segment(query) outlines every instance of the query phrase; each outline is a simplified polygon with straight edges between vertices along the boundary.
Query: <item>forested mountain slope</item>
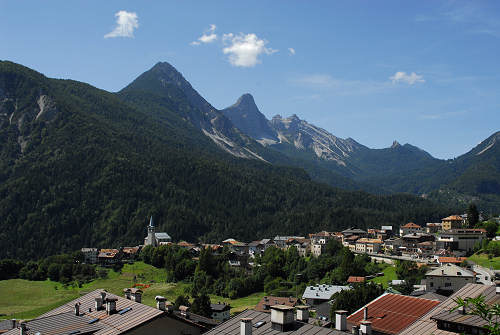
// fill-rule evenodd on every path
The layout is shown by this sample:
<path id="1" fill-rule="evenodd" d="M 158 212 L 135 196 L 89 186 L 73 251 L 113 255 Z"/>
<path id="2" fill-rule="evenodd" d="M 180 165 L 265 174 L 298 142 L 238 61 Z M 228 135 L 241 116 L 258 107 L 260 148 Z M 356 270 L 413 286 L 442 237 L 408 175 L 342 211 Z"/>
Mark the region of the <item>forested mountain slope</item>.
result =
<path id="1" fill-rule="evenodd" d="M 138 103 L 127 102 L 121 97 L 80 82 L 50 79 L 32 70 L 10 62 L 0 62 L 0 239 L 2 243 L 0 257 L 35 258 L 76 249 L 83 246 L 106 247 L 141 244 L 148 216 L 153 215 L 161 231 L 167 231 L 175 239 L 218 241 L 231 236 L 245 241 L 275 234 L 302 234 L 323 229 L 335 230 L 350 226 L 366 227 L 370 225 L 405 223 L 410 220 L 420 222 L 438 219 L 450 211 L 429 201 L 407 195 L 375 196 L 360 192 L 350 192 L 315 183 L 302 169 L 275 166 L 257 159 L 240 159 L 223 151 L 197 128 L 178 115 L 178 111 L 163 106 L 155 117 L 145 111 L 146 106 L 158 107 L 158 96 L 136 95 L 145 105 L 139 109 Z M 178 97 L 179 106 L 191 105 L 181 93 Z"/>

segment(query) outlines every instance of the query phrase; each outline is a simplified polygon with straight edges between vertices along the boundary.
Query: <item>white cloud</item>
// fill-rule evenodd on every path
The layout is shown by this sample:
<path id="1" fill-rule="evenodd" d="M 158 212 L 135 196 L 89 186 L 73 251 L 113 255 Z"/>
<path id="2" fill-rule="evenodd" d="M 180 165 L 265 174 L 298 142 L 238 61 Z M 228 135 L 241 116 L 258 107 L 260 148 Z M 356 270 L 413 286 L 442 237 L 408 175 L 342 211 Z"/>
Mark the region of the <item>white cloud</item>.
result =
<path id="1" fill-rule="evenodd" d="M 139 27 L 137 14 L 134 12 L 129 12 L 122 10 L 114 14 L 117 18 L 116 23 L 117 25 L 114 30 L 104 36 L 104 38 L 125 37 L 134 37 L 134 29 L 137 29 Z"/>
<path id="2" fill-rule="evenodd" d="M 215 34 L 216 26 L 215 24 L 211 24 L 208 30 L 203 33 L 202 36 L 197 39 L 197 41 L 194 41 L 189 44 L 194 45 L 199 45 L 202 43 L 210 43 L 216 41 L 217 39 L 218 38 L 216 32 Z"/>
<path id="3" fill-rule="evenodd" d="M 229 62 L 234 66 L 243 67 L 252 67 L 261 62 L 259 58 L 260 54 L 265 54 L 269 55 L 279 51 L 266 47 L 267 41 L 259 38 L 254 33 L 246 34 L 241 33 L 237 35 L 231 33 L 223 35 L 223 41 L 227 46 L 223 48 L 223 53 L 228 55 Z"/>
<path id="4" fill-rule="evenodd" d="M 295 55 L 296 53 L 295 49 L 293 48 L 288 48 L 288 50 L 290 54 L 291 55 Z"/>
<path id="5" fill-rule="evenodd" d="M 404 72 L 398 71 L 400 72 L 397 72 L 392 76 L 388 78 L 394 83 L 403 82 L 412 85 L 416 83 L 424 83 L 425 81 L 422 75 L 418 75 L 414 72 L 410 73 L 412 74 L 406 74 L 408 73 Z"/>

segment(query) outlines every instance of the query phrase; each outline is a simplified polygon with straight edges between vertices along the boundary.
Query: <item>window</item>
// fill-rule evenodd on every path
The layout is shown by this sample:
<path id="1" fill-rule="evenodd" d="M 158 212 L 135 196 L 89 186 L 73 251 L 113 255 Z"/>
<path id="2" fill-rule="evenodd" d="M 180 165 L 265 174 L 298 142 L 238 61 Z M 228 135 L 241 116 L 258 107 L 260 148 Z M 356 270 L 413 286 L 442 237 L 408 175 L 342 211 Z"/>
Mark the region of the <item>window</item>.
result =
<path id="1" fill-rule="evenodd" d="M 445 283 L 445 287 L 451 287 L 451 283 Z"/>

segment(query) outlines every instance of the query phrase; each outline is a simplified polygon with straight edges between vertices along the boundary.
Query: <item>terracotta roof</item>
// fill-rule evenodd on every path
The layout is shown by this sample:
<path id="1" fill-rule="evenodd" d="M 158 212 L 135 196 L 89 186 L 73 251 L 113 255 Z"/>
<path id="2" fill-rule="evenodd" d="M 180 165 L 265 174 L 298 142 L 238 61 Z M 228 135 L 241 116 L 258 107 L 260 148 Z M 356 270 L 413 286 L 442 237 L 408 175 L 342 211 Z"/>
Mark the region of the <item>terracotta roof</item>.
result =
<path id="1" fill-rule="evenodd" d="M 138 253 L 139 249 L 139 247 L 123 247 L 122 250 L 125 253 L 130 254 L 134 254 Z"/>
<path id="2" fill-rule="evenodd" d="M 459 264 L 466 260 L 468 258 L 464 257 L 439 257 L 438 260 L 439 263 L 452 263 Z"/>
<path id="3" fill-rule="evenodd" d="M 365 238 L 361 238 L 356 241 L 356 243 L 373 243 L 380 244 L 383 242 L 379 239 L 373 239 Z"/>
<path id="4" fill-rule="evenodd" d="M 372 321 L 372 330 L 386 334 L 397 334 L 408 327 L 413 323 L 440 303 L 439 301 L 418 298 L 394 294 L 385 294 L 378 298 L 367 304 L 368 310 L 368 321 Z M 363 320 L 364 312 L 364 308 L 361 309 L 349 316 L 347 319 L 350 324 L 359 325 Z"/>
<path id="5" fill-rule="evenodd" d="M 292 297 L 283 297 L 269 296 L 265 296 L 258 302 L 254 309 L 256 311 L 268 313 L 271 313 L 270 306 L 277 305 L 284 305 L 292 307 L 296 306 L 296 305 L 301 302 L 296 298 Z"/>
<path id="6" fill-rule="evenodd" d="M 442 219 L 442 221 L 463 221 L 463 218 L 461 216 L 457 215 L 452 215 Z"/>
<path id="7" fill-rule="evenodd" d="M 421 226 L 416 224 L 412 222 L 408 223 L 401 227 L 402 228 L 422 228 Z"/>
<path id="8" fill-rule="evenodd" d="M 360 283 L 365 281 L 365 277 L 355 276 L 349 276 L 348 280 L 346 281 L 349 283 Z"/>
<path id="9" fill-rule="evenodd" d="M 430 334 L 437 335 L 456 335 L 456 333 L 437 329 L 437 325 L 435 321 L 431 320 L 431 318 L 440 314 L 445 311 L 447 312 L 457 305 L 454 301 L 457 297 L 467 298 L 465 297 L 476 297 L 480 295 L 484 295 L 487 302 L 493 302 L 498 299 L 495 286 L 490 286 L 479 284 L 475 284 L 469 283 L 427 313 L 409 327 L 402 332 L 401 335 L 426 335 Z M 463 320 L 474 317 L 475 316 L 464 315 L 460 315 Z"/>
<path id="10" fill-rule="evenodd" d="M 193 247 L 197 246 L 195 244 L 184 241 L 180 241 L 182 242 L 178 242 L 177 245 L 181 247 Z"/>

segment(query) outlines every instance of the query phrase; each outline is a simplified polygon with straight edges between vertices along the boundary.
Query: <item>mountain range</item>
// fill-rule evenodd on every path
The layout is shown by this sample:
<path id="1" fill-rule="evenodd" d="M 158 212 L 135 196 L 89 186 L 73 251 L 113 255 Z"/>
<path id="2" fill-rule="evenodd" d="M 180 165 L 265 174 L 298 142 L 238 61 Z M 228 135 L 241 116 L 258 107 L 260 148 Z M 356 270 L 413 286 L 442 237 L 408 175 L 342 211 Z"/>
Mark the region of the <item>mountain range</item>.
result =
<path id="1" fill-rule="evenodd" d="M 372 150 L 351 139 L 341 139 L 296 117 L 266 119 L 258 109 L 251 95 L 245 94 L 232 106 L 219 111 L 206 101 L 173 66 L 160 62 L 117 93 L 106 92 L 81 82 L 52 79 L 26 67 L 4 60 L 0 65 L 0 148 L 0 257 L 36 258 L 85 246 L 108 247 L 138 244 L 143 239 L 148 217 L 153 215 L 161 230 L 166 231 L 177 240 L 216 242 L 229 237 L 247 240 L 278 234 L 298 235 L 321 230 L 336 230 L 352 226 L 364 228 L 384 224 L 398 225 L 409 221 L 424 222 L 437 220 L 453 211 L 462 210 L 472 197 L 490 205 L 498 195 L 498 134 L 467 154 L 452 161 L 440 161 L 414 146 L 394 144 L 390 149 Z M 421 196 L 428 189 L 428 197 L 437 201 L 432 201 Z M 415 194 L 392 194 L 404 190 Z"/>
<path id="2" fill-rule="evenodd" d="M 285 118 L 277 114 L 269 121 L 259 110 L 250 94 L 245 94 L 233 105 L 221 111 L 242 131 L 263 145 L 291 157 L 306 159 L 322 167 L 351 179 L 355 184 L 354 188 L 383 193 L 406 192 L 442 200 L 445 196 L 450 201 L 461 203 L 476 201 L 481 204 L 484 210 L 498 210 L 498 200 L 500 200 L 500 132 L 493 134 L 469 152 L 451 160 L 442 160 L 434 158 L 428 152 L 409 144 L 400 145 L 396 140 L 390 147 L 383 149 L 371 149 L 357 142 L 353 138 L 342 139 L 317 126 L 311 124 L 295 115 Z"/>

